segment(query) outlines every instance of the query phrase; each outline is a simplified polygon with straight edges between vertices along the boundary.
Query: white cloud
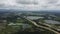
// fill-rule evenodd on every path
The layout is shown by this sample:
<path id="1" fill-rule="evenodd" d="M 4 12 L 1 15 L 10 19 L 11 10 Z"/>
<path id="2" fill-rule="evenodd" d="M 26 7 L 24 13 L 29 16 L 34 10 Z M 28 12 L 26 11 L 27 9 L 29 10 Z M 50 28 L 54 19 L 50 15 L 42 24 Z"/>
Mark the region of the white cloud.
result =
<path id="1" fill-rule="evenodd" d="M 46 10 L 44 9 L 48 10 L 51 9 L 49 10 L 56 9 L 60 9 L 60 0 L 0 0 L 0 8 L 5 8 L 14 9 L 27 10 Z"/>

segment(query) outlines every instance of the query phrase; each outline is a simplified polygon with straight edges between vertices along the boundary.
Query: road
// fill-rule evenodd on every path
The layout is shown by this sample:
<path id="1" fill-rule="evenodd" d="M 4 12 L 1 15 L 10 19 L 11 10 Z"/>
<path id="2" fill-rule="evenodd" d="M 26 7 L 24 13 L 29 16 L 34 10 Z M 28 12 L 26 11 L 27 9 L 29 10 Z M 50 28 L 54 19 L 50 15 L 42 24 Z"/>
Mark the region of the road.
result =
<path id="1" fill-rule="evenodd" d="M 39 25 L 35 22 L 29 19 L 25 18 L 25 19 L 29 21 L 36 26 L 40 28 L 43 28 L 53 32 L 57 34 L 60 34 L 60 33 L 48 27 L 47 27 L 40 25 Z M 48 26 L 50 25 L 45 25 Z"/>

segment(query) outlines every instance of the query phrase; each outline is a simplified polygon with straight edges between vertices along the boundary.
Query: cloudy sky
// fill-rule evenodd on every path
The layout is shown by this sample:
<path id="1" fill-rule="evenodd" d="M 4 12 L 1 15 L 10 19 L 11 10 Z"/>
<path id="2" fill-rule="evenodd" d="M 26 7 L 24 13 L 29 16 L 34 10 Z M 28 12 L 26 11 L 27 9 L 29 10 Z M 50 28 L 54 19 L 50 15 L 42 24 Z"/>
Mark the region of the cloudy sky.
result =
<path id="1" fill-rule="evenodd" d="M 22 10 L 34 10 L 32 11 L 37 10 L 59 10 L 60 8 L 60 0 L 0 0 L 0 9 L 15 9 L 19 10 L 17 9 Z"/>

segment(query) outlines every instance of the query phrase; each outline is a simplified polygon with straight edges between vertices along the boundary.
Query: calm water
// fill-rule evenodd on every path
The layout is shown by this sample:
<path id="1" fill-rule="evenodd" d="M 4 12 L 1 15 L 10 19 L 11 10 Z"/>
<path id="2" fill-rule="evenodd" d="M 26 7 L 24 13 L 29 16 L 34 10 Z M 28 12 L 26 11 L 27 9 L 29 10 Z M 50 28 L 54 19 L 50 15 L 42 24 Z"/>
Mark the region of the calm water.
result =
<path id="1" fill-rule="evenodd" d="M 32 16 L 30 16 L 26 17 L 32 20 L 35 19 L 44 18 L 44 17 Z"/>
<path id="2" fill-rule="evenodd" d="M 60 22 L 52 20 L 45 20 L 46 23 L 55 24 L 60 24 Z"/>

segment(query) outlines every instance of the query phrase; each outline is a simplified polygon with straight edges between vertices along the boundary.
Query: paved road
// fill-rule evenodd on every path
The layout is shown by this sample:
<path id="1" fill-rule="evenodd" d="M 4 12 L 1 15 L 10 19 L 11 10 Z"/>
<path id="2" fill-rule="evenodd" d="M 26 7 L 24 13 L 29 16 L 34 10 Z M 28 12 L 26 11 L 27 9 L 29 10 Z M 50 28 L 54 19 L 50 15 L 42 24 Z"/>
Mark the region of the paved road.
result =
<path id="1" fill-rule="evenodd" d="M 25 19 L 29 21 L 36 26 L 42 28 L 46 29 L 53 32 L 57 34 L 60 34 L 60 33 L 48 27 L 47 27 L 40 25 L 39 25 L 35 22 L 29 19 L 25 18 Z M 46 26 L 47 26 L 47 25 L 46 24 Z M 48 26 L 49 26 L 49 25 L 48 24 Z"/>

